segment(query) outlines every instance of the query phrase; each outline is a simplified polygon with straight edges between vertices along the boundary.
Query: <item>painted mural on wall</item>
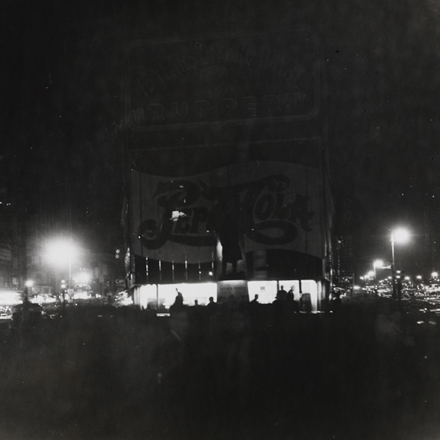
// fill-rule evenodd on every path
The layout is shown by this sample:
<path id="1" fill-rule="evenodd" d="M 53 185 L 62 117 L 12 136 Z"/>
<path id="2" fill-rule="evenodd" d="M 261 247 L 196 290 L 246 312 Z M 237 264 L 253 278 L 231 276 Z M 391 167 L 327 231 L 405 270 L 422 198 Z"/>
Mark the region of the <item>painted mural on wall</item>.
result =
<path id="1" fill-rule="evenodd" d="M 239 253 L 271 248 L 297 251 L 319 257 L 323 256 L 321 216 L 321 185 L 318 169 L 295 164 L 269 161 L 239 163 L 201 174 L 176 178 L 168 178 L 132 171 L 131 176 L 131 213 L 132 249 L 135 254 L 164 261 L 187 262 L 192 263 L 214 261 L 216 245 L 219 241 L 223 248 L 223 258 L 231 262 L 242 257 Z"/>

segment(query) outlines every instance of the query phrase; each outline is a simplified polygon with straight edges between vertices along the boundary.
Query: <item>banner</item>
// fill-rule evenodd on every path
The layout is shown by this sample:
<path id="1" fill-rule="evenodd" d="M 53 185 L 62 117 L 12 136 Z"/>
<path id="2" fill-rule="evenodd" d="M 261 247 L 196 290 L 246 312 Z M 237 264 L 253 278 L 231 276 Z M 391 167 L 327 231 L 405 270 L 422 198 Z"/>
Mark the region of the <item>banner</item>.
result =
<path id="1" fill-rule="evenodd" d="M 174 178 L 161 177 L 135 171 L 131 171 L 131 195 L 130 202 L 132 245 L 134 254 L 163 261 L 195 263 L 214 261 L 218 241 L 224 246 L 239 247 L 244 253 L 264 249 L 280 249 L 296 251 L 323 258 L 322 189 L 319 169 L 296 164 L 271 161 L 258 161 L 235 164 L 197 175 Z"/>

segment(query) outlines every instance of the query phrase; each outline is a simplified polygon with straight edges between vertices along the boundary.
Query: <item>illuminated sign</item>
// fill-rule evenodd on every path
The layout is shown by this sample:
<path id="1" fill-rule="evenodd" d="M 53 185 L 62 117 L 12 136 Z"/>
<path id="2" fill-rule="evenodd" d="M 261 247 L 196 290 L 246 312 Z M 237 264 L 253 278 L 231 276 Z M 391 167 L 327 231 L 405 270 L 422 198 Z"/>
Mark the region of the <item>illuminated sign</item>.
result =
<path id="1" fill-rule="evenodd" d="M 132 242 L 134 253 L 163 261 L 192 262 L 213 261 L 217 238 L 236 229 L 243 242 L 245 252 L 271 247 L 308 253 L 319 256 L 322 251 L 321 245 L 320 182 L 318 169 L 295 164 L 265 161 L 234 164 L 209 172 L 177 179 L 159 177 L 132 171 L 131 182 Z"/>

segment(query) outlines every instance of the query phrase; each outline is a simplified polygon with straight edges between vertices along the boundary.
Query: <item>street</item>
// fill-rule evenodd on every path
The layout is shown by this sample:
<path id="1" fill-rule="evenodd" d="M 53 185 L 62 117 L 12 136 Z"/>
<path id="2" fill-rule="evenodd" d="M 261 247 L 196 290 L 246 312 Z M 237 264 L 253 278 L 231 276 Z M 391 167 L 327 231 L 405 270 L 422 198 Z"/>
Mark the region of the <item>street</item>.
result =
<path id="1" fill-rule="evenodd" d="M 296 314 L 266 306 L 251 310 L 221 310 L 208 314 L 205 308 L 188 308 L 170 318 L 158 318 L 146 312 L 130 308 L 117 309 L 107 306 L 67 307 L 63 316 L 56 319 L 46 319 L 33 329 L 20 328 L 12 334 L 3 323 L 0 365 L 0 387 L 3 397 L 0 402 L 0 437 L 5 440 L 52 439 L 330 439 L 436 439 L 439 428 L 440 345 L 437 316 L 423 311 L 418 304 L 399 304 L 388 299 L 369 299 L 345 303 L 336 314 Z"/>

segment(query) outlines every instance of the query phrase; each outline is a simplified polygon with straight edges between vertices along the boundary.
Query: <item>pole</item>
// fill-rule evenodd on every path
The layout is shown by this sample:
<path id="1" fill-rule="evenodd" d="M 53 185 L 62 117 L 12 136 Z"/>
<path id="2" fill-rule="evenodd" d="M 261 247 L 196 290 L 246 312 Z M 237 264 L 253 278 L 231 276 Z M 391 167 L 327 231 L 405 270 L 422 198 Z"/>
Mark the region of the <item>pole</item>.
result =
<path id="1" fill-rule="evenodd" d="M 71 254 L 69 251 L 69 277 L 68 286 L 69 290 L 71 288 L 72 280 L 71 274 L 72 260 Z"/>
<path id="2" fill-rule="evenodd" d="M 392 231 L 391 236 L 391 240 L 392 260 L 391 268 L 392 274 L 392 287 L 393 293 L 392 297 L 395 298 L 396 298 L 396 294 L 395 277 L 395 261 L 394 242 L 394 234 Z"/>

